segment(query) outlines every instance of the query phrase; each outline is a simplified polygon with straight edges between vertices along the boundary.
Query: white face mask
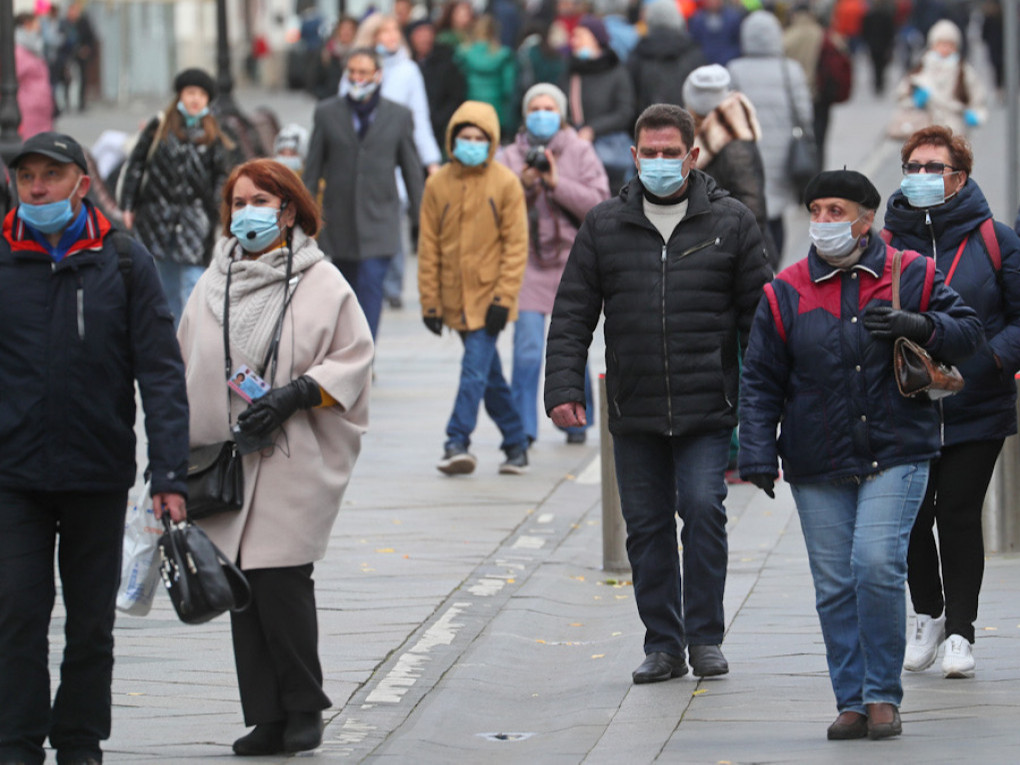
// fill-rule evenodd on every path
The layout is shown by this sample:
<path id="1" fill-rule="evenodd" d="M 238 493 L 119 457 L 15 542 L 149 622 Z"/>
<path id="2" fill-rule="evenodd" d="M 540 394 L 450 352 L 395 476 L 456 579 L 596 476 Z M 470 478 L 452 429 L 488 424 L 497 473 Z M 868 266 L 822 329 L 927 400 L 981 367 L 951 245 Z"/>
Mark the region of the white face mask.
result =
<path id="1" fill-rule="evenodd" d="M 809 227 L 809 235 L 819 255 L 835 258 L 839 258 L 847 255 L 853 250 L 857 243 L 857 239 L 852 232 L 852 227 L 862 216 L 852 221 L 820 222 L 810 222 Z"/>

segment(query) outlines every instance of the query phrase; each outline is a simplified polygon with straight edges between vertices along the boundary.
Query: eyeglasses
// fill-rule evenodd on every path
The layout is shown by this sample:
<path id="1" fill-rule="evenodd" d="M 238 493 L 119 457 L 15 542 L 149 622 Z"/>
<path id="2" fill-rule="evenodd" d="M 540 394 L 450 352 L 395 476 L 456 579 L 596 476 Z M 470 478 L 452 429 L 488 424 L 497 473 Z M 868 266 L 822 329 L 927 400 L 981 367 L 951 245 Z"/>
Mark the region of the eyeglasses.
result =
<path id="1" fill-rule="evenodd" d="M 947 169 L 955 171 L 955 168 L 938 161 L 930 161 L 926 163 L 910 162 L 902 163 L 902 170 L 905 175 L 916 174 L 923 169 L 926 174 L 931 174 L 942 175 Z"/>

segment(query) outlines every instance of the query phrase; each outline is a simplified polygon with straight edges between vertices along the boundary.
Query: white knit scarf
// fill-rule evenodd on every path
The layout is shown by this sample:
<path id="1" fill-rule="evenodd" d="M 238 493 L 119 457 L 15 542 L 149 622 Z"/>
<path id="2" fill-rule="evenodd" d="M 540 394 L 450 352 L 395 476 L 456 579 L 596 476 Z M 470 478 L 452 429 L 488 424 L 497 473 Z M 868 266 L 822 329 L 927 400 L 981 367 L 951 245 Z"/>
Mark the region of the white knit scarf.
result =
<path id="1" fill-rule="evenodd" d="M 230 266 L 229 330 L 231 348 L 240 352 L 245 362 L 260 374 L 265 375 L 263 367 L 283 305 L 288 247 L 282 247 L 266 253 L 256 259 L 242 259 L 243 251 L 234 237 L 221 237 L 215 247 L 208 271 L 206 296 L 208 305 L 222 328 L 227 270 Z M 294 250 L 291 293 L 296 289 L 292 279 L 325 257 L 315 242 L 296 225 L 292 231 L 292 245 Z"/>

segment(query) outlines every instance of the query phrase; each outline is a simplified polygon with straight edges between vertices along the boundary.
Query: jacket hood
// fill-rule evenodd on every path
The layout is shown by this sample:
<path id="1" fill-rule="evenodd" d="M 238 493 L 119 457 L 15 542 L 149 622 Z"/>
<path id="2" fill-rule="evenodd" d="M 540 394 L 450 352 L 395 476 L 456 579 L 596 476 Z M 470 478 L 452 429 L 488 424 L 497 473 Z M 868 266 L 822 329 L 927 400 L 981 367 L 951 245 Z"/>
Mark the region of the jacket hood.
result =
<path id="1" fill-rule="evenodd" d="M 453 133 L 455 128 L 466 123 L 474 125 L 483 130 L 490 138 L 488 158 L 486 164 L 491 163 L 500 144 L 500 132 L 498 115 L 495 110 L 490 104 L 477 101 L 466 101 L 455 111 L 447 125 L 445 143 L 447 154 L 453 157 Z"/>
<path id="2" fill-rule="evenodd" d="M 740 32 L 741 49 L 744 56 L 779 56 L 783 54 L 782 31 L 779 21 L 772 13 L 762 10 L 751 12 L 742 22 Z"/>
<path id="3" fill-rule="evenodd" d="M 991 210 L 982 191 L 973 179 L 968 178 L 967 182 L 957 195 L 943 204 L 926 210 L 911 207 L 901 190 L 896 190 L 887 201 L 884 224 L 906 247 L 924 252 L 930 252 L 933 235 L 938 243 L 940 251 L 958 246 L 985 219 L 991 217 Z M 930 213 L 931 229 L 926 222 L 926 213 Z"/>
<path id="4" fill-rule="evenodd" d="M 633 54 L 646 59 L 671 60 L 679 59 L 687 55 L 695 45 L 690 35 L 683 31 L 664 28 L 658 28 L 652 30 L 644 37 L 639 40 Z"/>

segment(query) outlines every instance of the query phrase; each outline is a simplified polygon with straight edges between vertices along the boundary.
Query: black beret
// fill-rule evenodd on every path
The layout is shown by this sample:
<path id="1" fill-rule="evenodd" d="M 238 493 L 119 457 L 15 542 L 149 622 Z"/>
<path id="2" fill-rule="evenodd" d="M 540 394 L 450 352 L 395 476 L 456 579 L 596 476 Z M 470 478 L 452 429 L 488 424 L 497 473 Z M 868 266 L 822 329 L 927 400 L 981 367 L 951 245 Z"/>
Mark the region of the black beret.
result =
<path id="1" fill-rule="evenodd" d="M 859 172 L 845 169 L 841 170 L 824 171 L 815 176 L 806 186 L 804 194 L 804 204 L 809 210 L 811 202 L 817 199 L 833 197 L 855 202 L 870 210 L 877 210 L 881 201 L 881 196 L 869 179 Z"/>
<path id="2" fill-rule="evenodd" d="M 216 87 L 213 78 L 204 70 L 197 68 L 189 68 L 182 71 L 175 77 L 174 84 L 174 91 L 179 94 L 184 88 L 191 86 L 196 86 L 206 91 L 210 100 L 214 98 L 216 94 Z"/>

